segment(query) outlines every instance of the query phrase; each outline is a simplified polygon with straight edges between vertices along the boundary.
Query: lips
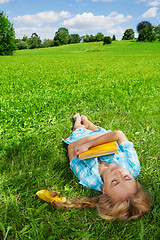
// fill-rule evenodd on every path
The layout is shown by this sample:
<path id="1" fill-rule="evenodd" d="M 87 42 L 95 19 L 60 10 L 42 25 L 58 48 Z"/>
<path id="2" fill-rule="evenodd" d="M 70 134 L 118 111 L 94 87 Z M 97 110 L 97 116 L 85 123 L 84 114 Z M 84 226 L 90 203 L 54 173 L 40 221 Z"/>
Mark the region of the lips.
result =
<path id="1" fill-rule="evenodd" d="M 111 172 L 119 168 L 117 167 L 119 166 L 116 166 L 112 168 L 111 171 Z"/>

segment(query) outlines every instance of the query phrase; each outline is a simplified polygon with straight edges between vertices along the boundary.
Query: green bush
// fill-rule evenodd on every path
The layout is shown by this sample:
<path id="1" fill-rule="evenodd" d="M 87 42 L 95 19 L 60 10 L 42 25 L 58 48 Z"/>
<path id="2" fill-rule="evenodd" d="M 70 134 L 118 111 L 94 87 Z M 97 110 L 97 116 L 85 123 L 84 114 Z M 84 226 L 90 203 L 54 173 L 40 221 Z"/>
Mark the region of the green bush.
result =
<path id="1" fill-rule="evenodd" d="M 160 23 L 156 28 L 155 26 L 155 31 L 156 35 L 160 42 Z"/>
<path id="2" fill-rule="evenodd" d="M 106 36 L 105 38 L 104 36 L 103 45 L 107 44 L 111 44 L 112 40 L 110 36 Z"/>
<path id="3" fill-rule="evenodd" d="M 54 45 L 54 40 L 50 39 L 44 39 L 42 47 L 43 46 L 45 48 L 49 47 L 53 47 Z"/>
<path id="4" fill-rule="evenodd" d="M 137 30 L 139 34 L 138 39 L 138 41 L 148 41 L 152 42 L 156 40 L 157 37 L 153 26 L 150 22 L 146 21 L 144 21 L 140 22 L 137 26 Z"/>
<path id="5" fill-rule="evenodd" d="M 31 37 L 29 38 L 28 43 L 30 49 L 39 48 L 43 47 L 42 46 L 41 42 L 42 42 L 40 38 L 36 33 L 32 33 Z"/>
<path id="6" fill-rule="evenodd" d="M 105 36 L 101 33 L 97 33 L 95 36 L 96 42 L 103 41 L 104 37 Z"/>
<path id="7" fill-rule="evenodd" d="M 139 32 L 138 41 L 147 41 L 151 42 L 155 41 L 157 37 L 156 38 L 156 34 L 157 33 L 153 32 L 153 29 L 149 27 L 143 29 Z"/>
<path id="8" fill-rule="evenodd" d="M 11 55 L 16 48 L 15 39 L 15 33 L 13 27 L 13 26 L 5 15 L 3 11 L 1 12 L 0 13 L 0 55 Z"/>
<path id="9" fill-rule="evenodd" d="M 77 34 L 71 34 L 70 36 L 69 34 L 69 39 L 68 44 L 71 44 L 80 43 L 81 39 L 79 35 Z"/>
<path id="10" fill-rule="evenodd" d="M 61 45 L 59 41 L 60 40 L 54 40 L 54 46 L 60 46 Z"/>
<path id="11" fill-rule="evenodd" d="M 134 33 L 133 29 L 127 29 L 124 33 L 123 38 L 122 36 L 122 40 L 130 40 L 134 39 Z"/>
<path id="12" fill-rule="evenodd" d="M 56 33 L 55 32 L 54 42 L 54 46 L 60 46 L 58 45 L 68 44 L 69 38 L 69 33 L 68 29 L 61 27 L 61 29 L 60 27 Z"/>
<path id="13" fill-rule="evenodd" d="M 140 33 L 140 31 L 146 28 L 153 28 L 152 24 L 150 22 L 146 21 L 140 21 L 142 22 L 138 23 L 137 28 L 138 33 Z"/>
<path id="14" fill-rule="evenodd" d="M 112 41 L 115 41 L 116 39 L 115 33 L 112 38 Z"/>
<path id="15" fill-rule="evenodd" d="M 24 41 L 21 40 L 16 43 L 18 50 L 27 49 L 28 48 L 28 44 Z"/>

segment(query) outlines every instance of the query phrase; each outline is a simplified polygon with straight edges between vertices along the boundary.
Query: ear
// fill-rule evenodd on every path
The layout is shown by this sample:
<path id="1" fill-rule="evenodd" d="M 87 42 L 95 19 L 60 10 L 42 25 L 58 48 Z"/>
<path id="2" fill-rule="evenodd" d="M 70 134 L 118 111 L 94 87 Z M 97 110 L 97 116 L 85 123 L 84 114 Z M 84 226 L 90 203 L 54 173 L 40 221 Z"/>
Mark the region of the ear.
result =
<path id="1" fill-rule="evenodd" d="M 105 194 L 105 190 L 103 186 L 103 194 Z"/>

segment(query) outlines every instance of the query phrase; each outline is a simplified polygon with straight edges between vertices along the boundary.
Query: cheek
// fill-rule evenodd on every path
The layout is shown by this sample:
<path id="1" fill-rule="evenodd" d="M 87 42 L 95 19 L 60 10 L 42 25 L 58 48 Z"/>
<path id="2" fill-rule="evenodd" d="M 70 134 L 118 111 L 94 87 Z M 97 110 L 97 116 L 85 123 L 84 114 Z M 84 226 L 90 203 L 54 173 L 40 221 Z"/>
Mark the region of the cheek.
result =
<path id="1" fill-rule="evenodd" d="M 106 174 L 105 177 L 104 181 L 105 185 L 109 185 L 109 182 L 110 184 L 113 178 L 110 174 Z"/>
<path id="2" fill-rule="evenodd" d="M 110 187 L 109 180 L 108 182 L 106 178 L 103 189 L 104 193 L 109 193 L 110 189 Z"/>
<path id="3" fill-rule="evenodd" d="M 112 189 L 107 186 L 106 185 L 103 189 L 103 194 L 107 194 L 108 195 L 112 198 L 114 199 L 114 195 L 116 199 L 117 197 L 117 191 L 114 189 Z M 118 193 L 118 195 L 119 195 L 119 194 Z"/>

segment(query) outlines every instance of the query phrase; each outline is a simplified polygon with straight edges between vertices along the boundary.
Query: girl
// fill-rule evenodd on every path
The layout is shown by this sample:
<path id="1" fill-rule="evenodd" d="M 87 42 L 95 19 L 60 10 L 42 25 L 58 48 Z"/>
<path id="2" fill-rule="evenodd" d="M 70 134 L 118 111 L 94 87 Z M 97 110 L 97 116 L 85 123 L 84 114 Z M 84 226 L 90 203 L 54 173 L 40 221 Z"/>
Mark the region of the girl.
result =
<path id="1" fill-rule="evenodd" d="M 140 164 L 135 150 L 131 141 L 130 143 L 124 133 L 120 131 L 107 131 L 100 127 L 95 126 L 92 122 L 89 121 L 87 117 L 83 115 L 81 116 L 77 113 L 74 117 L 74 131 L 69 138 L 67 138 L 64 142 L 68 144 L 68 151 L 70 162 L 70 166 L 72 170 L 76 175 L 82 185 L 89 187 L 95 190 L 102 191 L 103 195 L 91 199 L 85 198 L 71 202 L 53 202 L 52 204 L 57 208 L 63 207 L 66 208 L 73 208 L 96 207 L 101 217 L 105 219 L 112 219 L 116 218 L 125 220 L 139 217 L 150 209 L 150 196 L 141 188 L 140 184 L 136 183 L 135 179 L 140 172 Z M 118 145 L 119 152 L 114 154 L 86 160 L 79 160 L 78 155 L 82 152 L 86 151 L 90 148 L 97 145 L 109 142 L 116 141 Z"/>

